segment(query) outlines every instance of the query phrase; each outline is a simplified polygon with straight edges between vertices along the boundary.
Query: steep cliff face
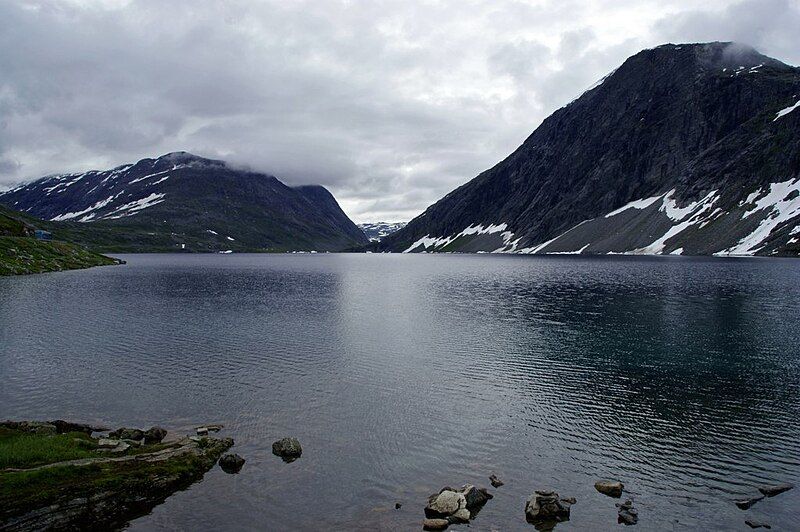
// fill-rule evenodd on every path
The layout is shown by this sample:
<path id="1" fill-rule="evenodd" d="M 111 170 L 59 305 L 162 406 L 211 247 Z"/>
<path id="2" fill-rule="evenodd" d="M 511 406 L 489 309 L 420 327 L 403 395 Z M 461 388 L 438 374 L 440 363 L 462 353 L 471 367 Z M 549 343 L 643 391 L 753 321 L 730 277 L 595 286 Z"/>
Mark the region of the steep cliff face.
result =
<path id="1" fill-rule="evenodd" d="M 177 152 L 104 171 L 49 176 L 0 195 L 0 204 L 52 222 L 62 222 L 54 230 L 63 232 L 70 240 L 113 251 L 166 251 L 178 249 L 197 251 L 319 250 L 335 251 L 365 244 L 369 240 L 343 212 L 331 194 L 324 187 L 314 186 L 291 188 L 272 176 L 231 167 L 226 163 Z"/>
<path id="2" fill-rule="evenodd" d="M 387 237 L 381 244 L 391 251 L 486 251 L 539 253 L 764 254 L 797 255 L 800 218 L 800 110 L 800 70 L 762 55 L 750 48 L 730 43 L 666 45 L 637 54 L 577 99 L 554 113 L 509 157 L 443 198 L 398 232 Z"/>

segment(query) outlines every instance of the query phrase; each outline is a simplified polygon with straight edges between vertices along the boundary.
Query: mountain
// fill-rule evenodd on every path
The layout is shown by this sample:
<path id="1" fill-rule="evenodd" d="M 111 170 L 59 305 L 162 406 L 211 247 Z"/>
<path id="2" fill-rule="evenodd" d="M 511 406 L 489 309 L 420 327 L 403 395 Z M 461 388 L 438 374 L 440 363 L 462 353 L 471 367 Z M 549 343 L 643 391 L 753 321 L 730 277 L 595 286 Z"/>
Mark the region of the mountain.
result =
<path id="1" fill-rule="evenodd" d="M 445 196 L 404 228 L 382 240 L 381 247 L 391 251 L 431 251 L 612 254 L 616 253 L 720 255 L 798 255 L 800 251 L 800 76 L 800 71 L 741 44 L 718 43 L 665 45 L 636 54 L 578 98 L 552 114 L 506 159 Z"/>
<path id="2" fill-rule="evenodd" d="M 376 242 L 389 235 L 397 231 L 405 226 L 407 222 L 373 222 L 369 223 L 364 223 L 358 224 L 358 226 L 372 242 Z"/>
<path id="3" fill-rule="evenodd" d="M 107 251 L 279 251 L 302 250 L 335 251 L 367 244 L 368 240 L 361 230 L 345 215 L 332 195 L 322 186 L 289 187 L 273 176 L 234 167 L 221 161 L 202 158 L 185 152 L 175 152 L 153 159 L 145 159 L 109 170 L 49 176 L 0 194 L 0 204 L 52 222 L 47 228 L 59 237 Z"/>

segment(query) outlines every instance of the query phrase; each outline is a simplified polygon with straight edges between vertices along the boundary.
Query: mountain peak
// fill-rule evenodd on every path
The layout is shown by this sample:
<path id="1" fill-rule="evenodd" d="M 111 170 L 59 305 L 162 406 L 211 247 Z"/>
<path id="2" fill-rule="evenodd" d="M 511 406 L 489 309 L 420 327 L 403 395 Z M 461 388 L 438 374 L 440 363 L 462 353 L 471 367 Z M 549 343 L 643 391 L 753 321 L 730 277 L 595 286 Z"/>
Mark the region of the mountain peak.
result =
<path id="1" fill-rule="evenodd" d="M 762 54 L 750 45 L 742 43 L 729 41 L 725 42 L 715 41 L 716 42 L 692 43 L 668 43 L 649 49 L 644 50 L 633 56 L 626 62 L 644 58 L 652 59 L 660 62 L 670 58 L 690 60 L 698 67 L 705 69 L 736 69 L 741 67 L 748 68 L 767 66 L 791 68 L 782 62 Z M 680 64 L 688 65 L 690 63 L 681 61 Z"/>
<path id="2" fill-rule="evenodd" d="M 185 164 L 195 166 L 223 166 L 227 165 L 224 161 L 206 158 L 184 151 L 176 151 L 174 152 L 170 152 L 159 157 L 154 161 L 174 164 L 172 165 Z M 144 159 L 145 161 L 150 159 Z"/>

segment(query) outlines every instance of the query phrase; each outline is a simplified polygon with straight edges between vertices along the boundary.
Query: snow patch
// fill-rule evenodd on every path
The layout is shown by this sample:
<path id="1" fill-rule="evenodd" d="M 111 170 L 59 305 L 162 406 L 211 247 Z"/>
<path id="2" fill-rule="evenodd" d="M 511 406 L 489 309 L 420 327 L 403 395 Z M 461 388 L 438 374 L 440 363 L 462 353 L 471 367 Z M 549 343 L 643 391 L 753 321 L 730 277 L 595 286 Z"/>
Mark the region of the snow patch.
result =
<path id="1" fill-rule="evenodd" d="M 116 219 L 133 215 L 142 210 L 153 206 L 163 202 L 165 194 L 158 194 L 154 193 L 144 198 L 127 203 L 123 205 L 104 217 L 106 219 Z"/>
<path id="2" fill-rule="evenodd" d="M 658 200 L 664 197 L 664 195 L 642 199 L 636 200 L 631 202 L 620 208 L 608 213 L 603 217 L 608 218 L 615 216 L 620 213 L 632 208 L 642 210 L 648 207 L 654 203 Z"/>
<path id="3" fill-rule="evenodd" d="M 462 236 L 490 234 L 503 232 L 504 243 L 504 247 L 510 244 L 510 240 L 513 236 L 513 232 L 505 231 L 507 227 L 506 223 L 492 224 L 486 227 L 479 224 L 469 226 L 457 234 L 449 236 L 437 237 L 433 237 L 426 235 L 415 242 L 402 253 L 408 253 L 422 245 L 424 251 L 430 248 L 435 248 L 444 247 Z"/>
<path id="4" fill-rule="evenodd" d="M 770 211 L 753 232 L 742 239 L 734 246 L 719 252 L 714 255 L 753 255 L 763 247 L 763 243 L 778 226 L 800 214 L 800 178 L 783 182 L 770 184 L 770 191 L 762 198 L 757 201 L 755 208 L 743 214 L 743 219 L 748 217 L 758 211 L 768 209 Z M 789 199 L 790 194 L 797 191 L 793 198 Z M 796 227 L 791 234 L 795 233 Z"/>
<path id="5" fill-rule="evenodd" d="M 713 191 L 709 193 L 702 199 L 696 202 L 691 203 L 683 208 L 678 208 L 675 202 L 671 197 L 675 190 L 671 190 L 665 197 L 661 207 L 659 210 L 665 213 L 671 220 L 681 222 L 676 225 L 672 226 L 664 235 L 645 247 L 634 250 L 633 254 L 663 254 L 664 249 L 667 241 L 695 224 L 702 223 L 705 219 L 701 216 L 711 208 L 718 198 L 717 191 Z"/>
<path id="6" fill-rule="evenodd" d="M 790 113 L 799 107 L 800 107 L 800 100 L 793 105 L 783 109 L 778 112 L 773 120 L 773 122 Z"/>
<path id="7" fill-rule="evenodd" d="M 76 218 L 88 214 L 109 204 L 116 196 L 113 195 L 100 201 L 89 207 L 83 210 L 79 211 L 65 213 L 51 218 L 50 221 L 64 221 Z M 82 222 L 90 221 L 95 215 L 90 215 L 78 220 Z"/>

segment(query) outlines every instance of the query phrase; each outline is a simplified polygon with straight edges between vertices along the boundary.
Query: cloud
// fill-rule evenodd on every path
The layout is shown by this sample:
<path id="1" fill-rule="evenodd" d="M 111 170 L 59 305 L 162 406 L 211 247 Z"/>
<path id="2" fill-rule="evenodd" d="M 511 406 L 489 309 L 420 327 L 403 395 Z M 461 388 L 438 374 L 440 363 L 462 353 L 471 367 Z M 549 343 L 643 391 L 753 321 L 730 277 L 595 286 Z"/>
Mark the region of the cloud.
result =
<path id="1" fill-rule="evenodd" d="M 50 2 L 41 0 L 0 3 L 0 46 L 9 52 L 0 56 L 0 187 L 55 172 L 105 168 L 174 150 L 186 150 L 275 174 L 289 184 L 319 183 L 328 186 L 355 220 L 408 220 L 440 197 L 506 156 L 546 117 L 638 50 L 670 41 L 738 40 L 785 61 L 799 63 L 795 34 L 800 23 L 798 5 L 787 0 L 730 2 L 709 0 L 698 10 L 694 2 L 678 0 L 564 1 L 471 0 L 467 2 L 349 1 L 250 2 L 241 0 L 159 2 L 155 0 Z"/>

